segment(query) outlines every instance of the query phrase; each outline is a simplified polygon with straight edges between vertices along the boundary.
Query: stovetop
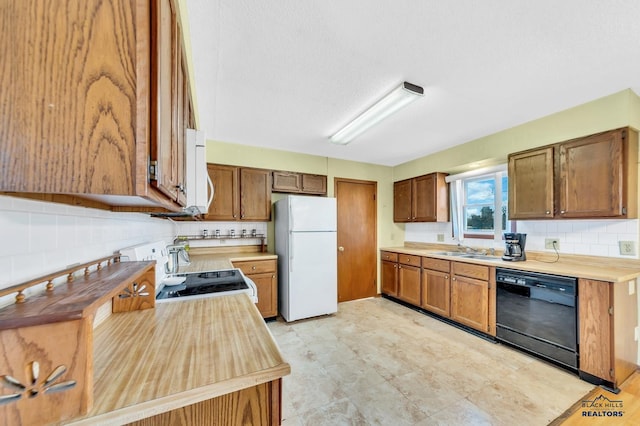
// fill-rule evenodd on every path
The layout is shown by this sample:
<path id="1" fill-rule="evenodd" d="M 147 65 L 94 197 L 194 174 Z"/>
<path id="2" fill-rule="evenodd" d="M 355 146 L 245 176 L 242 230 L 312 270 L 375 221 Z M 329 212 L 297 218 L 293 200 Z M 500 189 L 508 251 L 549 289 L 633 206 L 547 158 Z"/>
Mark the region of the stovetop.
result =
<path id="1" fill-rule="evenodd" d="M 250 288 L 246 282 L 243 274 L 238 269 L 229 270 L 202 272 L 195 273 L 175 274 L 174 277 L 186 277 L 185 281 L 177 285 L 164 285 L 156 296 L 156 300 L 160 300 L 187 297 L 192 296 L 215 295 L 215 293 L 242 292 L 251 292 Z"/>

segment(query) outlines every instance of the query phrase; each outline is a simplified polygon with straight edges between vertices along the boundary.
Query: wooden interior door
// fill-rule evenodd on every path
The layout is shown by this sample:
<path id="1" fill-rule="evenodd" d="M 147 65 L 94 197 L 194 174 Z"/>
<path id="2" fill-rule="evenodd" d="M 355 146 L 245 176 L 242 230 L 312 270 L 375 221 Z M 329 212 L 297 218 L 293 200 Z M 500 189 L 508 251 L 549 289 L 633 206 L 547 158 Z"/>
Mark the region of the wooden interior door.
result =
<path id="1" fill-rule="evenodd" d="M 338 302 L 371 297 L 377 295 L 377 285 L 376 281 L 377 271 L 377 200 L 377 182 L 335 178 L 335 194 L 337 201 L 338 284 Z"/>

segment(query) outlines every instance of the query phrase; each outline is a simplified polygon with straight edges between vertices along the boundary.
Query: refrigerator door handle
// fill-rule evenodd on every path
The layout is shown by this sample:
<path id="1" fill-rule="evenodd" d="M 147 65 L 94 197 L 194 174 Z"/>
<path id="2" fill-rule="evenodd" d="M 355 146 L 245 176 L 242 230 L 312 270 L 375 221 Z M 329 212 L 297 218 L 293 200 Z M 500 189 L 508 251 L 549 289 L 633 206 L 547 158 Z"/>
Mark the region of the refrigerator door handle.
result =
<path id="1" fill-rule="evenodd" d="M 294 250 L 294 243 L 293 232 L 290 231 L 289 234 L 289 272 L 293 272 L 293 260 L 295 251 Z"/>

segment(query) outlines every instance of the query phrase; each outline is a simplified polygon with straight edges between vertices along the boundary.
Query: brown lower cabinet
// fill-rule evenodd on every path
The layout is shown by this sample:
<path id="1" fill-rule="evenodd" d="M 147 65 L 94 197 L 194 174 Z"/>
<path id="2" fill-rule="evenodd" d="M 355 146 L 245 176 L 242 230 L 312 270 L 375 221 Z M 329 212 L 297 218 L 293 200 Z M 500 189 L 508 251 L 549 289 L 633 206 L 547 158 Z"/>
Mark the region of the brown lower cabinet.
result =
<path id="1" fill-rule="evenodd" d="M 495 337 L 496 308 L 495 268 L 483 265 L 410 255 L 388 251 L 381 251 L 381 289 L 383 294 L 388 295 L 441 316 Z"/>
<path id="2" fill-rule="evenodd" d="M 445 260 L 423 257 L 422 262 L 422 292 L 421 307 L 438 315 L 449 318 L 451 314 L 450 304 L 451 298 L 450 262 Z"/>
<path id="3" fill-rule="evenodd" d="M 421 301 L 421 258 L 418 256 L 399 254 L 398 273 L 398 292 L 397 297 L 406 302 L 414 305 L 419 306 Z"/>
<path id="4" fill-rule="evenodd" d="M 398 255 L 397 253 L 382 251 L 381 254 L 381 291 L 382 293 L 390 296 L 397 297 L 398 289 Z"/>
<path id="5" fill-rule="evenodd" d="M 261 384 L 183 407 L 128 424 L 138 426 L 166 425 L 183 426 L 195 425 L 210 426 L 247 424 L 254 425 L 281 425 L 281 379 Z"/>
<path id="6" fill-rule="evenodd" d="M 278 292 L 277 269 L 277 260 L 271 259 L 269 260 L 245 261 L 237 261 L 233 262 L 234 267 L 238 268 L 249 278 L 256 284 L 258 295 L 258 302 L 256 306 L 264 318 L 270 318 L 278 316 Z"/>
<path id="7" fill-rule="evenodd" d="M 629 290 L 628 282 L 615 283 L 584 279 L 578 279 L 579 339 L 580 362 L 579 367 L 581 377 L 593 382 L 592 377 L 604 380 L 608 386 L 616 388 L 635 371 L 638 349 L 635 339 L 635 329 L 637 321 L 637 295 Z"/>

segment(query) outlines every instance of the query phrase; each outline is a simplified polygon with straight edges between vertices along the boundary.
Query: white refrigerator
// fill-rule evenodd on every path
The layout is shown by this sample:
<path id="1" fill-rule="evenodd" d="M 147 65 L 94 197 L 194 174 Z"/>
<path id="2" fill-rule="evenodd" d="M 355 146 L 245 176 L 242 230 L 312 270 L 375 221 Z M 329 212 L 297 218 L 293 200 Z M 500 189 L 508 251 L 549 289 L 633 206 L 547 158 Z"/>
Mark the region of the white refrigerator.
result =
<path id="1" fill-rule="evenodd" d="M 336 198 L 291 195 L 275 202 L 275 249 L 278 256 L 279 292 L 279 310 L 284 319 L 288 322 L 337 312 L 337 235 Z"/>

